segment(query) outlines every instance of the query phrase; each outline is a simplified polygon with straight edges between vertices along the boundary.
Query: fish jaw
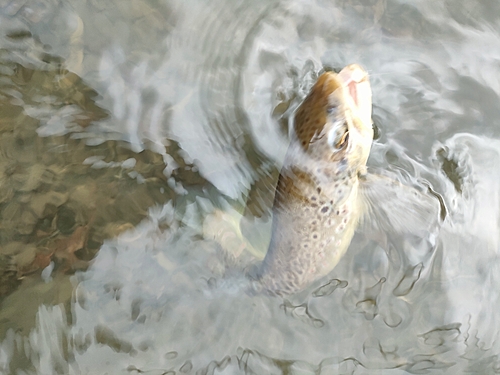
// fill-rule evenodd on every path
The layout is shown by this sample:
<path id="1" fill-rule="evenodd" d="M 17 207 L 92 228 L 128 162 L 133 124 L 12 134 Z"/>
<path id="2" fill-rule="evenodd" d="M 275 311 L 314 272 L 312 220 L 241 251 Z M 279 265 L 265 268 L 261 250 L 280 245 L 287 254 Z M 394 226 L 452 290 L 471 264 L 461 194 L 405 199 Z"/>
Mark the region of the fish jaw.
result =
<path id="1" fill-rule="evenodd" d="M 349 136 L 351 141 L 346 152 L 351 154 L 351 158 L 352 162 L 357 163 L 360 173 L 365 175 L 366 169 L 366 164 L 370 151 L 373 139 L 372 106 L 372 96 L 368 73 L 360 66 L 356 64 L 351 64 L 344 68 L 337 76 L 342 83 L 343 95 L 350 112 L 347 122 L 349 131 Z"/>
<path id="2" fill-rule="evenodd" d="M 371 117 L 372 113 L 372 96 L 368 73 L 360 66 L 356 64 L 351 64 L 341 70 L 338 76 L 346 93 L 345 95 L 347 100 L 351 101 L 350 107 L 354 110 L 356 115 L 361 121 L 358 126 L 362 132 L 370 132 L 372 125 Z"/>

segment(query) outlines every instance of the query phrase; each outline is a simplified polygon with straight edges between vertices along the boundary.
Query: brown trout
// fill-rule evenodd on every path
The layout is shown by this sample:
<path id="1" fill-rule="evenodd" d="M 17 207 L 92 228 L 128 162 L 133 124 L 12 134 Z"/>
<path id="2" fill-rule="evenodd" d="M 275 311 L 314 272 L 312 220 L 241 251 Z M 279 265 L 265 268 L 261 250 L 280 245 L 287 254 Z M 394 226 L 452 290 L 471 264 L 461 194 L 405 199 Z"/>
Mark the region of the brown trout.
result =
<path id="1" fill-rule="evenodd" d="M 371 114 L 371 91 L 367 73 L 359 65 L 349 65 L 338 74 L 331 72 L 323 73 L 295 114 L 294 131 L 278 181 L 273 209 L 273 223 L 271 241 L 259 273 L 259 279 L 266 289 L 274 293 L 287 294 L 300 290 L 318 278 L 325 275 L 333 269 L 345 253 L 360 219 L 361 211 L 359 196 L 359 178 L 366 174 L 366 165 L 373 138 Z"/>
<path id="2" fill-rule="evenodd" d="M 412 232 L 424 236 L 438 219 L 439 204 L 435 198 L 388 178 L 367 173 L 366 165 L 373 139 L 371 90 L 367 72 L 358 65 L 353 64 L 344 68 L 340 73 L 328 72 L 322 74 L 296 112 L 290 143 L 278 181 L 273 207 L 273 219 L 270 243 L 263 262 L 250 277 L 258 282 L 257 290 L 263 289 L 272 294 L 286 295 L 300 291 L 316 280 L 332 271 L 346 251 L 358 226 L 362 222 L 367 226 L 381 231 Z M 239 227 L 233 224 L 236 229 L 232 234 L 222 229 L 213 237 L 231 239 L 231 245 L 221 247 L 252 251 L 250 244 L 236 246 L 236 238 L 242 236 Z"/>

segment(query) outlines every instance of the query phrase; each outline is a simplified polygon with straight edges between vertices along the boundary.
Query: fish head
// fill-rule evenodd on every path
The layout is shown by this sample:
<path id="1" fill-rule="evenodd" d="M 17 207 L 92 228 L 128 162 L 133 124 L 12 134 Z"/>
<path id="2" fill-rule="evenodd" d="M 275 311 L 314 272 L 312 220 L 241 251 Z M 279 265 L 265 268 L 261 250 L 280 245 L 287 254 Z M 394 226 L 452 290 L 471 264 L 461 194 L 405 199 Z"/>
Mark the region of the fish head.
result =
<path id="1" fill-rule="evenodd" d="M 372 107 L 371 90 L 367 72 L 357 64 L 350 64 L 338 73 L 332 72 L 325 72 L 318 79 L 308 96 L 300 106 L 295 115 L 294 127 L 295 133 L 294 140 L 299 148 L 309 157 L 321 161 L 334 162 L 345 161 L 350 168 L 364 173 L 373 138 L 373 130 L 371 116 Z"/>

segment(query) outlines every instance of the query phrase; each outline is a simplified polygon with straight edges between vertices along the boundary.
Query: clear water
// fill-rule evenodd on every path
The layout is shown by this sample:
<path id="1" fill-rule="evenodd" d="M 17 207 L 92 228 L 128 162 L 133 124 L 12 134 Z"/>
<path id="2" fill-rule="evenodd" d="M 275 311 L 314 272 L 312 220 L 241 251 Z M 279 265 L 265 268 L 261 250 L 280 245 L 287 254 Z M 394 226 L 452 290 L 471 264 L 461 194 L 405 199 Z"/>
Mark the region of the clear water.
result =
<path id="1" fill-rule="evenodd" d="M 11 374 L 484 374 L 500 373 L 499 229 L 500 225 L 500 3 L 489 1 L 234 1 L 29 1 L 3 0 L 0 4 L 0 373 Z M 330 278 L 288 299 L 247 294 L 240 273 L 222 277 L 224 267 L 213 243 L 202 238 L 201 225 L 213 208 L 243 207 L 249 198 L 248 214 L 268 220 L 269 198 L 287 146 L 289 118 L 323 68 L 339 68 L 355 61 L 371 72 L 375 122 L 379 131 L 369 162 L 370 169 L 387 171 L 407 183 L 430 186 L 442 200 L 445 218 L 438 232 L 425 238 L 389 236 L 379 243 L 358 235 Z"/>

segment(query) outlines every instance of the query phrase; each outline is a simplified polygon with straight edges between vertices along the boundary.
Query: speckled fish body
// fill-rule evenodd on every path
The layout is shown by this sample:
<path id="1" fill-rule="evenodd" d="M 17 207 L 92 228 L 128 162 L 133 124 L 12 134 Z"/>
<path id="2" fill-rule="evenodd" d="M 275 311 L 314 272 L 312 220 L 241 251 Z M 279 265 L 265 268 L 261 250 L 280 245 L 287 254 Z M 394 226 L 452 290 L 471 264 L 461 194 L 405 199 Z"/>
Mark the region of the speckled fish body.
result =
<path id="1" fill-rule="evenodd" d="M 277 294 L 287 294 L 296 292 L 333 269 L 347 250 L 360 219 L 362 208 L 358 198 L 359 178 L 366 173 L 366 163 L 373 138 L 371 115 L 371 91 L 367 73 L 359 65 L 349 65 L 339 73 L 327 72 L 321 75 L 309 94 L 295 114 L 294 129 L 278 182 L 273 209 L 273 224 L 271 241 L 267 253 L 259 271 L 259 280 L 268 291 Z"/>

